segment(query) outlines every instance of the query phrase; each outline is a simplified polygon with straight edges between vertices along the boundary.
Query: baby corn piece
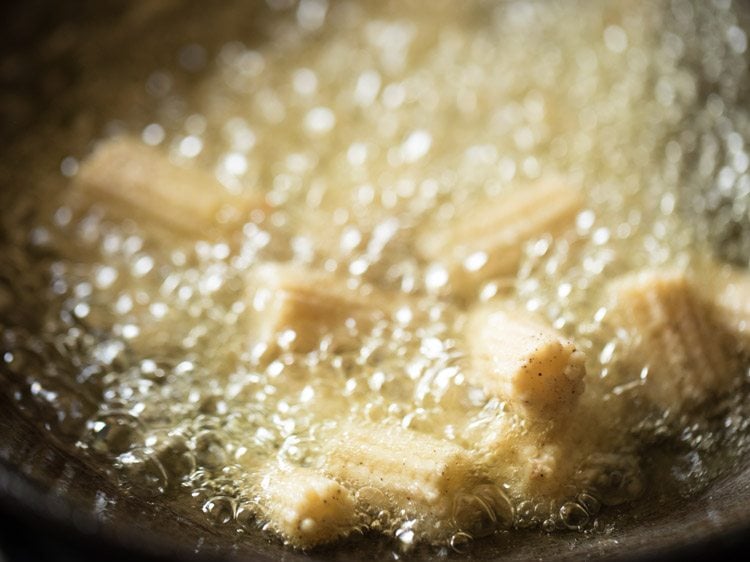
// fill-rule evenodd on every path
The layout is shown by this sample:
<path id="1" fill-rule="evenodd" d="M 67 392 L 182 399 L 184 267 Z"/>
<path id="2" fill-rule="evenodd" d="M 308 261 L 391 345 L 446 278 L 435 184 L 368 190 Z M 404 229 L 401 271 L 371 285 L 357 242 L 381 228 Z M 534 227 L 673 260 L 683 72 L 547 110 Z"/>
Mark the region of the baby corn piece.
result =
<path id="1" fill-rule="evenodd" d="M 545 430 L 534 424 L 530 428 L 517 416 L 502 413 L 478 427 L 474 427 L 466 431 L 464 437 L 473 440 L 472 457 L 494 480 L 509 483 L 511 494 L 535 497 L 544 497 L 557 488 L 570 471 L 560 470 L 560 458 L 568 460 L 570 456 L 563 456 L 557 439 L 551 439 Z"/>
<path id="2" fill-rule="evenodd" d="M 610 321 L 628 331 L 630 338 L 625 360 L 626 364 L 647 369 L 643 384 L 643 391 L 646 397 L 662 409 L 678 410 L 704 400 L 713 393 L 726 389 L 739 373 L 738 345 L 731 332 L 724 327 L 714 304 L 702 297 L 684 273 L 673 271 L 645 271 L 617 281 L 613 284 L 614 301 Z"/>
<path id="3" fill-rule="evenodd" d="M 324 272 L 312 270 L 292 264 L 268 264 L 255 272 L 258 288 L 254 290 L 252 301 L 253 309 L 258 312 L 261 319 L 261 339 L 266 342 L 275 342 L 281 337 L 290 350 L 303 353 L 312 351 L 318 347 L 322 338 L 328 335 L 335 335 L 335 345 L 345 345 L 352 329 L 359 333 L 368 332 L 377 321 L 386 318 L 389 305 L 380 294 L 366 288 L 354 289 L 347 285 L 346 280 Z M 350 338 L 354 344 L 357 338 Z"/>
<path id="4" fill-rule="evenodd" d="M 446 268 L 454 291 L 464 295 L 477 288 L 480 283 L 494 276 L 514 275 L 521 259 L 524 243 L 546 234 L 556 234 L 571 225 L 575 216 L 582 208 L 583 198 L 577 190 L 557 181 L 549 181 L 507 194 L 490 201 L 484 201 L 454 219 L 454 223 L 442 231 L 430 230 L 417 240 L 417 249 L 423 258 L 441 264 Z"/>
<path id="5" fill-rule="evenodd" d="M 156 226 L 181 235 L 195 238 L 210 235 L 216 227 L 237 225 L 244 221 L 252 209 L 265 208 L 265 204 L 260 196 L 232 196 L 211 174 L 199 169 L 188 169 L 172 164 L 162 152 L 155 148 L 147 146 L 130 137 L 120 136 L 101 142 L 90 156 L 82 162 L 75 184 L 94 201 L 104 203 L 110 211 L 138 219 L 143 218 Z"/>
<path id="6" fill-rule="evenodd" d="M 473 443 L 471 450 L 472 458 L 492 480 L 507 483 L 510 496 L 517 497 L 561 500 L 570 492 L 570 482 L 577 479 L 583 488 L 593 486 L 600 473 L 590 466 L 586 475 L 577 475 L 581 468 L 587 466 L 588 458 L 597 452 L 611 452 L 627 449 L 627 440 L 610 410 L 602 411 L 599 401 L 589 402 L 582 400 L 576 410 L 576 415 L 555 419 L 553 424 L 546 420 L 541 423 L 535 423 L 516 415 L 504 412 L 470 425 L 463 433 L 463 437 Z"/>
<path id="7" fill-rule="evenodd" d="M 721 311 L 721 317 L 725 319 L 730 328 L 735 331 L 742 338 L 745 348 L 749 345 L 748 337 L 750 337 L 750 274 L 745 272 L 731 271 L 725 283 L 717 295 L 717 303 Z"/>
<path id="8" fill-rule="evenodd" d="M 298 548 L 305 549 L 329 542 L 347 535 L 353 530 L 355 522 L 355 504 L 351 493 L 337 482 L 310 469 L 293 467 L 288 468 L 274 467 L 266 472 L 261 481 L 260 495 L 265 517 L 269 520 L 268 526 L 274 531 L 282 535 L 289 544 Z"/>
<path id="9" fill-rule="evenodd" d="M 527 415 L 553 415 L 572 408 L 584 390 L 585 358 L 572 342 L 545 324 L 523 313 L 508 309 L 500 305 L 493 304 L 479 307 L 469 315 L 466 331 L 471 366 L 467 374 L 469 382 L 482 387 L 489 395 L 496 396 L 517 406 Z"/>
<path id="10" fill-rule="evenodd" d="M 474 467 L 465 451 L 454 444 L 396 426 L 386 427 L 363 424 L 351 424 L 331 441 L 325 469 L 327 473 L 338 480 L 363 489 L 374 489 L 379 492 L 367 494 L 367 507 L 377 510 L 393 508 L 414 515 L 418 514 L 439 519 L 450 515 L 456 495 L 468 489 L 475 483 Z"/>

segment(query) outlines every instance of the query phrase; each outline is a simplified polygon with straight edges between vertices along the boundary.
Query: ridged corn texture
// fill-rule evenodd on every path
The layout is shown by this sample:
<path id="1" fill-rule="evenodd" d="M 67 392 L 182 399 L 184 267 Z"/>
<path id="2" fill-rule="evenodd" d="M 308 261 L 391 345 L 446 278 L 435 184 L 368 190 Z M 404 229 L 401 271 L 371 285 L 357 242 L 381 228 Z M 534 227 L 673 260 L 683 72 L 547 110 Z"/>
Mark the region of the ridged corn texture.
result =
<path id="1" fill-rule="evenodd" d="M 353 423 L 345 426 L 341 433 L 331 440 L 325 466 L 327 473 L 338 480 L 359 488 L 375 489 L 378 493 L 367 494 L 369 507 L 376 510 L 387 509 L 438 519 L 450 516 L 454 501 L 459 493 L 469 490 L 475 482 L 474 466 L 465 450 L 454 444 L 396 426 L 387 427 Z"/>
<path id="2" fill-rule="evenodd" d="M 269 264 L 257 270 L 251 291 L 252 307 L 260 314 L 261 322 L 259 337 L 264 341 L 271 344 L 277 343 L 280 338 L 289 350 L 302 353 L 310 352 L 317 348 L 324 337 L 331 335 L 336 346 L 358 345 L 358 335 L 366 333 L 379 321 L 385 319 L 390 305 L 380 293 L 367 287 L 352 288 L 345 279 L 323 272 L 291 264 Z"/>
<path id="3" fill-rule="evenodd" d="M 736 380 L 739 372 L 739 357 L 737 340 L 724 322 L 715 304 L 702 296 L 686 274 L 678 271 L 655 271 L 649 270 L 615 281 L 613 285 L 613 306 L 609 321 L 625 329 L 628 335 L 625 357 L 626 368 L 635 373 L 640 372 L 644 395 L 655 405 L 664 410 L 678 411 L 701 402 L 724 390 Z"/>
<path id="4" fill-rule="evenodd" d="M 495 277 L 510 276 L 515 274 L 523 254 L 524 244 L 546 234 L 558 234 L 570 226 L 583 205 L 583 198 L 580 192 L 559 181 L 547 181 L 500 196 L 490 201 L 483 201 L 472 209 L 457 216 L 447 229 L 428 231 L 417 240 L 417 249 L 423 259 L 442 264 L 448 272 L 451 285 L 454 291 L 465 296 L 476 290 L 483 282 Z"/>
<path id="5" fill-rule="evenodd" d="M 466 376 L 471 383 L 481 387 L 490 395 L 507 401 L 525 415 L 532 416 L 542 415 L 553 416 L 573 408 L 584 390 L 585 355 L 575 347 L 574 343 L 546 324 L 522 312 L 505 308 L 503 304 L 489 304 L 480 306 L 470 313 L 465 330 L 465 337 L 471 363 Z"/>
<path id="6" fill-rule="evenodd" d="M 126 136 L 120 136 L 99 143 L 93 153 L 83 161 L 76 179 L 76 184 L 93 202 L 105 205 L 108 211 L 126 218 L 146 219 L 150 224 L 175 234 L 191 238 L 211 238 L 216 227 L 237 225 L 247 220 L 252 209 L 266 209 L 262 198 L 254 194 L 233 196 L 210 174 L 202 169 L 181 167 L 170 162 L 169 158 L 159 150 Z"/>
<path id="7" fill-rule="evenodd" d="M 333 541 L 349 534 L 355 526 L 356 516 L 354 499 L 350 492 L 339 483 L 308 468 L 273 466 L 267 470 L 261 481 L 260 490 L 260 499 L 265 515 L 269 519 L 268 527 L 282 536 L 287 543 L 297 548 L 306 549 Z"/>

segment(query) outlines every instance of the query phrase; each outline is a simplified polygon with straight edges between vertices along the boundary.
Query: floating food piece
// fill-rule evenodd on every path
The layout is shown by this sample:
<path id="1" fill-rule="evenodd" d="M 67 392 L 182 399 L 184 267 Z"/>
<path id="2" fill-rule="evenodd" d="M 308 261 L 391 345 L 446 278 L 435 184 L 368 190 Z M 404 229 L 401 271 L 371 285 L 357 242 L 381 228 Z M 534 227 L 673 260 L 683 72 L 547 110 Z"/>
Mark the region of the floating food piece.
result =
<path id="1" fill-rule="evenodd" d="M 703 297 L 685 274 L 678 271 L 649 271 L 638 273 L 616 281 L 612 287 L 614 303 L 609 317 L 614 326 L 627 329 L 628 337 L 625 365 L 631 371 L 642 374 L 640 380 L 645 396 L 659 408 L 676 411 L 703 401 L 709 396 L 725 390 L 737 379 L 740 368 L 738 344 L 732 332 L 726 328 L 715 304 Z"/>
<path id="2" fill-rule="evenodd" d="M 451 513 L 456 498 L 470 489 L 477 481 L 473 465 L 464 449 L 454 444 L 396 426 L 388 427 L 352 423 L 331 440 L 325 467 L 328 474 L 341 481 L 371 492 L 366 494 L 367 507 L 377 510 L 391 509 L 397 512 L 402 510 L 409 515 L 427 517 L 431 521 L 445 520 Z M 459 528 L 465 521 L 455 521 Z"/>
<path id="3" fill-rule="evenodd" d="M 194 238 L 212 237 L 216 228 L 238 226 L 249 218 L 250 210 L 267 208 L 262 198 L 256 194 L 242 195 L 232 195 L 210 174 L 202 170 L 184 168 L 171 163 L 166 155 L 127 136 L 120 136 L 101 142 L 94 151 L 82 164 L 75 183 L 96 202 L 104 203 L 109 211 L 139 220 L 147 220 L 154 225 L 183 236 Z"/>
<path id="4" fill-rule="evenodd" d="M 290 467 L 281 468 L 273 466 L 262 478 L 260 495 L 263 508 L 271 529 L 282 536 L 289 544 L 298 548 L 305 549 L 336 540 L 347 535 L 353 530 L 355 521 L 355 504 L 351 493 L 337 482 L 306 468 Z"/>
<path id="5" fill-rule="evenodd" d="M 717 298 L 717 304 L 721 311 L 721 317 L 725 319 L 730 328 L 734 330 L 745 340 L 750 336 L 750 275 L 745 272 L 733 270 L 730 273 L 726 282 L 718 293 Z M 750 343 L 746 341 L 746 346 Z"/>
<path id="6" fill-rule="evenodd" d="M 500 412 L 484 419 L 482 423 L 473 423 L 462 435 L 474 443 L 471 450 L 472 459 L 492 480 L 504 482 L 510 495 L 516 498 L 560 501 L 570 494 L 572 482 L 576 483 L 573 489 L 602 489 L 601 501 L 608 503 L 619 503 L 618 497 L 629 494 L 632 500 L 642 491 L 642 486 L 637 486 L 638 467 L 633 465 L 635 457 L 630 453 L 623 453 L 631 444 L 618 426 L 618 419 L 610 410 L 602 411 L 600 402 L 583 400 L 577 407 L 575 415 L 552 420 L 524 419 L 507 412 Z M 626 470 L 634 476 L 626 483 L 617 481 L 618 469 L 623 476 Z M 612 461 L 605 465 L 592 461 L 600 452 Z"/>
<path id="7" fill-rule="evenodd" d="M 507 194 L 490 201 L 483 201 L 477 206 L 456 217 L 451 225 L 441 230 L 431 230 L 421 236 L 417 242 L 418 251 L 424 259 L 442 264 L 447 270 L 452 287 L 455 292 L 465 295 L 476 289 L 481 283 L 493 277 L 515 274 L 522 256 L 524 243 L 547 234 L 557 234 L 572 224 L 574 218 L 582 208 L 583 200 L 580 192 L 562 183 L 549 181 Z"/>
<path id="8" fill-rule="evenodd" d="M 466 339 L 468 343 L 471 365 L 467 373 L 468 380 L 481 387 L 488 393 L 519 407 L 526 415 L 535 416 L 541 414 L 552 416 L 573 407 L 584 390 L 585 360 L 584 354 L 576 349 L 575 344 L 547 325 L 524 313 L 493 304 L 480 307 L 471 313 L 466 328 Z"/>
<path id="9" fill-rule="evenodd" d="M 269 343 L 283 341 L 285 346 L 292 351 L 304 353 L 312 351 L 318 347 L 323 337 L 331 334 L 333 343 L 338 347 L 359 344 L 360 340 L 357 336 L 367 332 L 379 321 L 385 319 L 390 305 L 382 295 L 370 287 L 352 288 L 345 279 L 324 272 L 312 270 L 292 264 L 270 264 L 258 269 L 256 276 L 258 287 L 253 292 L 252 300 L 253 308 L 261 315 L 260 340 Z"/>
<path id="10" fill-rule="evenodd" d="M 534 425 L 529 427 L 516 416 L 503 413 L 484 423 L 465 432 L 473 442 L 472 457 L 494 480 L 505 482 L 509 487 L 509 492 L 516 497 L 549 497 L 557 493 L 571 473 L 570 465 L 574 458 L 566 454 L 559 442 L 560 435 L 551 435 L 545 426 Z"/>

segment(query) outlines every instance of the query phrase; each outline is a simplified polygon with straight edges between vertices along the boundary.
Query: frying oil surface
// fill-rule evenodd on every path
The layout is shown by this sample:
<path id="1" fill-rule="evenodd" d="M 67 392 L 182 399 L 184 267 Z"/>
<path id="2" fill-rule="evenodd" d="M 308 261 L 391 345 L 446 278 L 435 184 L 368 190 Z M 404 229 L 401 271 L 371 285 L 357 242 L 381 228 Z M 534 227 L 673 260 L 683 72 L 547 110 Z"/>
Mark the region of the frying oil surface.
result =
<path id="1" fill-rule="evenodd" d="M 612 374 L 621 341 L 601 327 L 608 313 L 602 287 L 615 276 L 647 267 L 685 266 L 705 285 L 706 233 L 719 236 L 745 213 L 748 161 L 745 140 L 750 133 L 739 93 L 745 86 L 747 38 L 730 2 L 680 2 L 646 7 L 625 3 L 438 3 L 430 6 L 305 0 L 269 19 L 268 40 L 253 49 L 231 41 L 215 54 L 190 44 L 179 55 L 183 68 L 210 66 L 208 77 L 189 92 L 172 88 L 169 68 L 153 72 L 146 85 L 155 100 L 151 122 L 133 134 L 168 153 L 175 164 L 210 169 L 229 191 L 260 190 L 275 210 L 251 216 L 238 242 L 192 242 L 153 235 L 136 222 L 112 219 L 104 207 L 62 203 L 29 233 L 33 244 L 53 253 L 45 299 L 53 304 L 44 337 L 29 336 L 22 326 L 7 326 L 3 333 L 4 360 L 9 371 L 30 373 L 34 358 L 58 349 L 75 375 L 32 374 L 22 399 L 42 403 L 53 412 L 49 426 L 55 432 L 73 418 L 69 440 L 114 472 L 131 492 L 157 501 L 188 497 L 213 523 L 244 528 L 255 526 L 259 467 L 273 457 L 291 465 L 319 467 L 328 435 L 349 417 L 395 423 L 473 449 L 485 427 L 506 415 L 502 404 L 466 382 L 460 341 L 465 312 L 472 304 L 505 295 L 546 318 L 587 353 L 589 426 L 606 432 L 624 421 L 650 444 L 668 435 L 675 453 L 665 461 L 673 469 L 654 472 L 672 482 L 649 481 L 632 456 L 601 472 L 607 478 L 630 483 L 617 487 L 618 498 L 600 498 L 570 482 L 570 492 L 552 505 L 517 496 L 506 481 L 495 482 L 512 504 L 507 526 L 539 526 L 547 530 L 593 528 L 601 501 L 616 503 L 637 498 L 646 486 L 695 490 L 719 470 L 716 451 L 729 442 L 739 458 L 745 449 L 747 417 L 742 402 L 706 406 L 706 415 L 720 413 L 714 424 L 700 416 L 668 421 L 634 409 L 642 371 Z M 584 190 L 586 208 L 575 219 L 574 236 L 537 238 L 525 246 L 517 277 L 490 279 L 469 296 L 455 298 L 447 271 L 416 256 L 412 241 L 430 229 L 444 230 L 477 202 L 552 176 Z M 279 334 L 279 354 L 250 337 L 254 321 L 252 271 L 269 261 L 290 261 L 348 277 L 352 286 L 368 284 L 412 298 L 390 321 L 356 336 L 359 345 L 341 350 L 325 338 L 314 353 L 291 352 L 289 334 Z M 397 513 L 363 514 L 362 525 L 385 531 L 408 545 L 428 536 L 416 522 Z M 719 218 L 708 228 L 677 211 L 704 206 Z M 467 528 L 452 536 L 454 546 L 484 530 Z M 65 157 L 61 173 L 75 177 L 79 161 Z M 730 257 L 738 260 L 746 240 L 734 238 Z M 486 256 L 476 255 L 465 268 L 481 270 Z M 737 207 L 727 211 L 721 200 L 734 195 Z"/>

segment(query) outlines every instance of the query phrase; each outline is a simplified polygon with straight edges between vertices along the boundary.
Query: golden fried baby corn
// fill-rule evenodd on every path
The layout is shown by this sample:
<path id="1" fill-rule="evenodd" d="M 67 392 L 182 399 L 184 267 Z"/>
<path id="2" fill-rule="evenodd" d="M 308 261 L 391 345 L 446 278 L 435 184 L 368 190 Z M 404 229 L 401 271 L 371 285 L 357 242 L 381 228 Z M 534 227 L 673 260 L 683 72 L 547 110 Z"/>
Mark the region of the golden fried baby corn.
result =
<path id="1" fill-rule="evenodd" d="M 298 548 L 310 548 L 345 536 L 353 530 L 355 521 L 355 504 L 351 493 L 335 481 L 307 468 L 272 466 L 263 476 L 260 486 L 260 499 L 270 528 L 281 535 L 290 544 Z"/>
<path id="2" fill-rule="evenodd" d="M 174 164 L 158 149 L 143 144 L 128 136 L 120 136 L 99 143 L 93 153 L 82 162 L 75 184 L 96 203 L 105 204 L 109 212 L 138 219 L 144 218 L 152 225 L 189 238 L 212 237 L 216 228 L 238 226 L 247 220 L 252 209 L 265 209 L 266 205 L 261 197 L 254 194 L 232 195 L 210 174 L 203 170 L 183 167 Z"/>
<path id="3" fill-rule="evenodd" d="M 574 344 L 552 328 L 522 312 L 507 309 L 502 305 L 491 304 L 478 307 L 470 314 L 465 330 L 465 336 L 469 350 L 471 366 L 467 374 L 469 381 L 481 387 L 489 394 L 510 402 L 527 415 L 553 415 L 573 407 L 584 389 L 585 363 L 583 353 L 577 350 Z"/>
<path id="4" fill-rule="evenodd" d="M 453 290 L 464 295 L 476 290 L 481 283 L 493 277 L 514 275 L 521 259 L 524 243 L 547 234 L 557 234 L 570 226 L 583 204 L 583 198 L 577 190 L 557 181 L 548 181 L 506 194 L 489 201 L 483 201 L 473 208 L 456 217 L 446 229 L 428 231 L 417 240 L 417 249 L 424 259 L 442 264 L 447 270 Z"/>

